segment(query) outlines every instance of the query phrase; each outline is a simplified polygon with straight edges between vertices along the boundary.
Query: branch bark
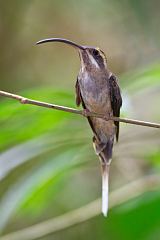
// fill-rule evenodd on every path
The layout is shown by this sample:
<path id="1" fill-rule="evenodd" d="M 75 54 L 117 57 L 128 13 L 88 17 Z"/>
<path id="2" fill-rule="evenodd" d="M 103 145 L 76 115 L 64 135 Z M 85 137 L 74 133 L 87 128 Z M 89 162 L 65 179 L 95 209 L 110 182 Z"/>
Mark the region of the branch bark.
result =
<path id="1" fill-rule="evenodd" d="M 143 121 L 131 119 L 125 118 L 121 118 L 113 116 L 111 116 L 109 117 L 102 114 L 91 112 L 84 112 L 83 110 L 79 110 L 72 108 L 67 107 L 44 102 L 39 101 L 23 97 L 23 96 L 18 95 L 3 91 L 0 91 L 0 96 L 1 96 L 14 99 L 18 101 L 22 104 L 27 104 L 34 105 L 47 108 L 63 111 L 76 114 L 85 116 L 86 117 L 90 116 L 93 117 L 101 118 L 107 121 L 110 120 L 131 124 L 143 126 L 156 128 L 160 128 L 160 124 L 159 123 L 155 123 Z"/>

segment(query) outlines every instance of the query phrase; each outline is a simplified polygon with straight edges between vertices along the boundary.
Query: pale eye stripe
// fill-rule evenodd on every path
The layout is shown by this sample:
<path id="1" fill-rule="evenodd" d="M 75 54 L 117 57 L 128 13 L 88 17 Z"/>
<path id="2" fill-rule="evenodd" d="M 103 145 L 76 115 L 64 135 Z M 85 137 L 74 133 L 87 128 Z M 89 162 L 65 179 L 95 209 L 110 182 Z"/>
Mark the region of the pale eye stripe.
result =
<path id="1" fill-rule="evenodd" d="M 92 55 L 89 54 L 89 58 L 91 62 L 96 68 L 100 68 L 98 64 L 95 59 L 94 59 Z"/>

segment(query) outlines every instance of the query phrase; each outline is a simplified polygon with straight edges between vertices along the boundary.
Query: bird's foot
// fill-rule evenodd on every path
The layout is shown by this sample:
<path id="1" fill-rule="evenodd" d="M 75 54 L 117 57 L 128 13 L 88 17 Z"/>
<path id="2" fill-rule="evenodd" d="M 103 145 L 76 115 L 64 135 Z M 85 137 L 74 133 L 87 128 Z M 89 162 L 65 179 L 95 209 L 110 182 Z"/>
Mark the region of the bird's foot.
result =
<path id="1" fill-rule="evenodd" d="M 107 114 L 104 114 L 106 115 L 102 118 L 105 120 L 107 121 L 112 119 L 111 118 L 113 117 L 113 114 L 111 113 Z"/>
<path id="2" fill-rule="evenodd" d="M 88 117 L 90 112 L 88 109 L 84 109 L 82 110 L 82 114 L 84 117 Z"/>

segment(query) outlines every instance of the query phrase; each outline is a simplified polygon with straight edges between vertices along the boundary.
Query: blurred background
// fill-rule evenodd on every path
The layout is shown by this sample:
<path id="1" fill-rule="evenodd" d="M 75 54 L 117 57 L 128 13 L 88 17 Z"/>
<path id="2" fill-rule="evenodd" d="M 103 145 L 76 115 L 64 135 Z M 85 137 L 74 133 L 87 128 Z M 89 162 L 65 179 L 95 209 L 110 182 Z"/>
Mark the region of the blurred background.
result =
<path id="1" fill-rule="evenodd" d="M 101 181 L 99 161 L 92 148 L 92 133 L 86 120 L 72 114 L 44 109 L 34 106 L 22 106 L 14 100 L 8 100 L 0 97 L 0 231 L 2 240 L 9 240 L 40 239 L 44 240 L 59 239 L 133 239 L 158 240 L 160 235 L 160 220 L 159 216 L 160 208 L 160 181 L 159 177 L 160 167 L 160 135 L 158 129 L 121 124 L 119 144 L 115 144 L 114 153 L 110 174 L 110 194 L 111 198 L 109 215 L 105 219 L 101 214 L 101 205 L 99 199 L 101 195 Z M 123 105 L 121 116 L 155 122 L 160 122 L 160 33 L 159 29 L 160 21 L 160 2 L 155 0 L 151 1 L 120 0 L 79 1 L 67 0 L 55 1 L 51 0 L 17 1 L 0 1 L 0 89 L 43 101 L 75 107 L 74 87 L 80 64 L 77 52 L 71 48 L 59 43 L 36 46 L 35 42 L 41 39 L 51 37 L 63 37 L 85 45 L 99 46 L 106 53 L 109 68 L 118 76 L 123 96 Z M 39 228 L 34 228 L 37 223 L 43 223 Z M 71 211 L 81 208 L 79 212 L 75 214 Z M 122 189 L 128 185 L 125 195 Z M 49 225 L 48 219 L 54 225 Z M 31 234 L 30 227 L 34 227 Z M 134 191 L 133 197 L 130 189 Z M 151 183 L 146 179 L 152 179 Z"/>

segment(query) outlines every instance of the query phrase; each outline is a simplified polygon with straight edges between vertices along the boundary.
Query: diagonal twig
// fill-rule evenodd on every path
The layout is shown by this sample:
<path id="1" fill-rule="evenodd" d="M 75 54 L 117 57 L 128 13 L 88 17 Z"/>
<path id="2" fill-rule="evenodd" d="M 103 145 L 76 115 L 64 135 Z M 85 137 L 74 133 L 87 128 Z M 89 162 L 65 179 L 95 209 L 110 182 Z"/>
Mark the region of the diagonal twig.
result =
<path id="1" fill-rule="evenodd" d="M 113 116 L 111 116 L 109 117 L 102 114 L 91 112 L 85 112 L 85 115 L 83 110 L 79 110 L 72 108 L 67 107 L 44 102 L 39 101 L 23 97 L 23 96 L 18 95 L 3 91 L 0 91 L 0 96 L 1 96 L 18 100 L 21 104 L 29 104 L 47 108 L 54 109 L 67 112 L 85 116 L 86 117 L 93 117 L 102 118 L 107 121 L 110 120 L 127 123 L 130 124 L 145 126 L 147 127 L 160 128 L 160 124 L 159 123 L 155 123 L 143 121 L 131 119 L 125 118 L 121 118 Z"/>

